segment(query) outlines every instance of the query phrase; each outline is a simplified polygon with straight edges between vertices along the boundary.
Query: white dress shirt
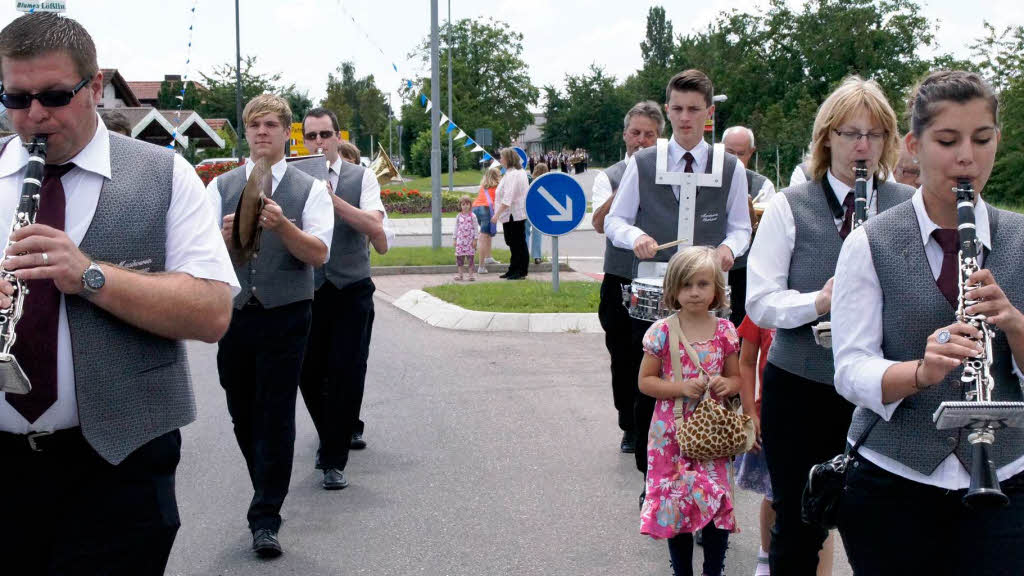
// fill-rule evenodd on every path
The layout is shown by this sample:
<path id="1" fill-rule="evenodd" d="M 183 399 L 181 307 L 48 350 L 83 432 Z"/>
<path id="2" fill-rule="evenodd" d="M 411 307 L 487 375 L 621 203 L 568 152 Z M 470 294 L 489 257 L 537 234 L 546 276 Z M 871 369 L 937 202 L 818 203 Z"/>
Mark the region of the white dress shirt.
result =
<path id="1" fill-rule="evenodd" d="M 596 177 L 592 189 L 592 194 L 591 198 L 592 210 L 595 210 L 602 206 L 615 192 L 612 188 L 610 180 L 605 171 L 600 171 Z M 630 157 L 628 154 L 622 159 L 627 162 Z"/>
<path id="2" fill-rule="evenodd" d="M 789 180 L 789 187 L 791 187 L 807 182 L 807 178 L 804 173 L 799 163 L 794 169 Z"/>
<path id="3" fill-rule="evenodd" d="M 766 177 L 761 187 L 756 193 L 751 196 L 756 203 L 767 203 L 774 197 L 777 192 L 772 181 L 767 178 Z"/>
<path id="4" fill-rule="evenodd" d="M 365 210 L 378 210 L 383 215 L 386 211 L 381 198 L 381 192 L 379 183 L 371 170 L 364 170 L 363 172 L 359 205 L 356 207 Z M 329 176 L 331 185 L 331 190 L 337 190 L 339 176 L 343 160 L 339 157 L 330 168 Z"/>
<path id="5" fill-rule="evenodd" d="M 898 362 L 884 358 L 882 347 L 883 334 L 882 317 L 882 290 L 874 266 L 866 233 L 859 228 L 848 236 L 839 257 L 834 285 L 831 320 L 834 326 L 841 326 L 842 330 L 833 330 L 832 334 L 836 371 L 835 385 L 838 392 L 855 405 L 871 410 L 889 421 L 902 400 L 882 404 L 882 378 L 887 369 Z M 924 475 L 863 446 L 858 449 L 863 457 L 888 471 L 913 481 L 952 490 L 967 488 L 970 482 L 969 474 L 953 453 L 947 457 L 931 475 Z M 933 278 L 937 279 L 940 274 L 943 257 L 942 248 L 930 234 L 939 227 L 928 217 L 921 193 L 918 189 L 912 199 L 924 249 Z M 979 198 L 975 210 L 977 238 L 991 251 L 991 240 L 988 213 L 983 200 Z M 1024 456 L 996 471 L 1000 480 L 1004 480 L 1024 470 Z M 1023 378 L 1015 360 L 1012 368 L 1019 378 Z M 979 267 L 984 263 L 982 253 L 979 257 Z"/>
<path id="6" fill-rule="evenodd" d="M 323 242 L 328 250 L 327 258 L 329 259 L 334 225 L 334 209 L 325 181 L 315 179 L 302 211 L 302 232 L 315 236 Z M 223 206 L 222 197 L 218 187 L 219 176 L 210 182 L 207 188 L 209 202 L 211 207 L 218 216 L 217 223 L 222 222 L 224 214 L 222 210 Z M 271 199 L 287 169 L 287 160 L 283 158 L 271 167 L 272 177 L 272 186 Z M 246 179 L 250 176 L 254 167 L 254 162 L 249 158 L 244 164 Z"/>
<path id="7" fill-rule="evenodd" d="M 605 235 L 619 248 L 633 250 L 635 243 L 645 232 L 634 225 L 640 204 L 639 191 L 639 176 L 634 154 L 629 160 L 605 222 Z M 742 162 L 736 162 L 726 205 L 727 212 L 726 235 L 721 244 L 730 247 L 734 257 L 739 257 L 746 251 L 752 232 L 747 197 L 747 183 L 745 169 Z M 692 168 L 695 173 L 704 173 L 711 148 L 703 139 L 691 150 L 685 149 L 671 137 L 668 146 L 667 169 L 671 172 L 683 172 L 685 164 L 682 156 L 688 151 L 695 157 Z M 678 186 L 671 186 L 677 201 L 679 197 Z"/>
<path id="8" fill-rule="evenodd" d="M 815 308 L 815 298 L 820 290 L 804 293 L 789 288 L 789 271 L 795 244 L 795 223 L 791 208 L 785 194 L 776 194 L 763 214 L 748 257 L 746 311 L 754 323 L 765 329 L 775 328 L 792 329 L 812 322 L 819 317 Z M 851 187 L 840 181 L 829 170 L 827 177 L 838 201 L 842 204 Z M 877 200 L 873 187 L 873 181 L 868 179 L 868 217 L 877 214 Z M 842 228 L 843 219 L 834 219 L 837 230 Z"/>
<path id="9" fill-rule="evenodd" d="M 185 273 L 197 278 L 220 281 L 229 285 L 234 296 L 240 288 L 219 230 L 208 217 L 205 191 L 195 169 L 179 155 L 175 155 L 173 164 L 172 195 L 166 218 L 167 227 L 165 271 Z M 71 161 L 77 166 L 61 178 L 66 198 L 65 230 L 70 239 L 78 246 L 91 225 L 103 184 L 111 177 L 109 133 L 97 113 L 97 128 L 91 140 Z M 31 425 L 6 402 L 5 395 L 0 392 L 0 430 L 20 434 L 69 428 L 79 425 L 70 332 L 63 295 L 61 297 L 57 337 L 57 400 Z M 28 155 L 19 138 L 15 137 L 8 144 L 0 160 L 0 222 L 11 223 L 18 206 Z M 10 230 L 6 223 L 0 229 L 0 245 L 6 247 Z"/>
<path id="10" fill-rule="evenodd" d="M 530 186 L 526 172 L 521 169 L 509 169 L 502 178 L 495 193 L 495 204 L 510 207 L 501 215 L 500 222 L 504 223 L 509 222 L 510 216 L 517 221 L 526 220 L 525 198 Z"/>

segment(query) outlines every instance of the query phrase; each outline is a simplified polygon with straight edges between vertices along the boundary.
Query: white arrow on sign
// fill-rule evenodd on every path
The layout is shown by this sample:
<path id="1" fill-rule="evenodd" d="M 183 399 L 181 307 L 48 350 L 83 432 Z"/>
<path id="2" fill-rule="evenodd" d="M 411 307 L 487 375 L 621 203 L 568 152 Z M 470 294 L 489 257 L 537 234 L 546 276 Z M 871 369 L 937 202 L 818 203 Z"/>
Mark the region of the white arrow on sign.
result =
<path id="1" fill-rule="evenodd" d="M 559 213 L 548 217 L 553 222 L 567 222 L 572 220 L 572 201 L 571 197 L 566 196 L 566 205 L 562 206 L 542 185 L 538 189 L 539 194 Z"/>

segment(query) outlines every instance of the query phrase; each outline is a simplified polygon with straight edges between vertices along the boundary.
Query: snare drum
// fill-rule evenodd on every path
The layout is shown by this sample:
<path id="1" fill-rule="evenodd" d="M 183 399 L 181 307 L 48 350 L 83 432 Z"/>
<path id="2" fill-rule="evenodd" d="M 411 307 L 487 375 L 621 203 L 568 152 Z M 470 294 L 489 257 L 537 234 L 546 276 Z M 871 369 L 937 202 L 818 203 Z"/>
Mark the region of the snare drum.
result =
<path id="1" fill-rule="evenodd" d="M 622 287 L 623 301 L 630 317 L 640 320 L 653 322 L 667 317 L 676 311 L 666 307 L 663 301 L 663 278 L 657 277 L 635 278 L 631 284 Z M 714 311 L 715 316 L 722 318 L 729 318 L 731 311 L 731 288 L 727 285 L 724 306 Z"/>

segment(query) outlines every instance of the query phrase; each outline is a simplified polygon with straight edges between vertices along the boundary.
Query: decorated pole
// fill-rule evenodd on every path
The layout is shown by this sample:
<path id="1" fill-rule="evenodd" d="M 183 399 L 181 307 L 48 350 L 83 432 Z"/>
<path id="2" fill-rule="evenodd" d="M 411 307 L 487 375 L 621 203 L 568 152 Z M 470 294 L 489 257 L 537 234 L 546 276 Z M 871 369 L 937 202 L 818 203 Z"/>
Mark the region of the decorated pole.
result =
<path id="1" fill-rule="evenodd" d="M 431 152 L 431 180 L 432 198 L 431 202 L 432 222 L 432 247 L 436 250 L 441 248 L 441 214 L 442 202 L 440 177 L 441 161 L 441 156 L 439 130 L 439 109 L 435 106 L 431 106 L 432 145 Z M 431 0 L 431 102 L 439 103 L 438 9 L 438 0 Z"/>

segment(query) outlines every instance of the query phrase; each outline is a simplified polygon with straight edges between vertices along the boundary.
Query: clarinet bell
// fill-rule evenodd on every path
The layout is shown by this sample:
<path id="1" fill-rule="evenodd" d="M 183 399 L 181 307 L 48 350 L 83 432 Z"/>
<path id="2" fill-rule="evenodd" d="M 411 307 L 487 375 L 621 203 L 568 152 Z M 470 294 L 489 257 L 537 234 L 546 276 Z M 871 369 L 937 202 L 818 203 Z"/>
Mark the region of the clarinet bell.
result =
<path id="1" fill-rule="evenodd" d="M 1001 491 L 994 464 L 989 455 L 989 444 L 982 442 L 972 444 L 971 482 L 968 491 L 962 500 L 968 507 L 978 510 L 989 510 L 1008 506 L 1009 498 Z"/>

